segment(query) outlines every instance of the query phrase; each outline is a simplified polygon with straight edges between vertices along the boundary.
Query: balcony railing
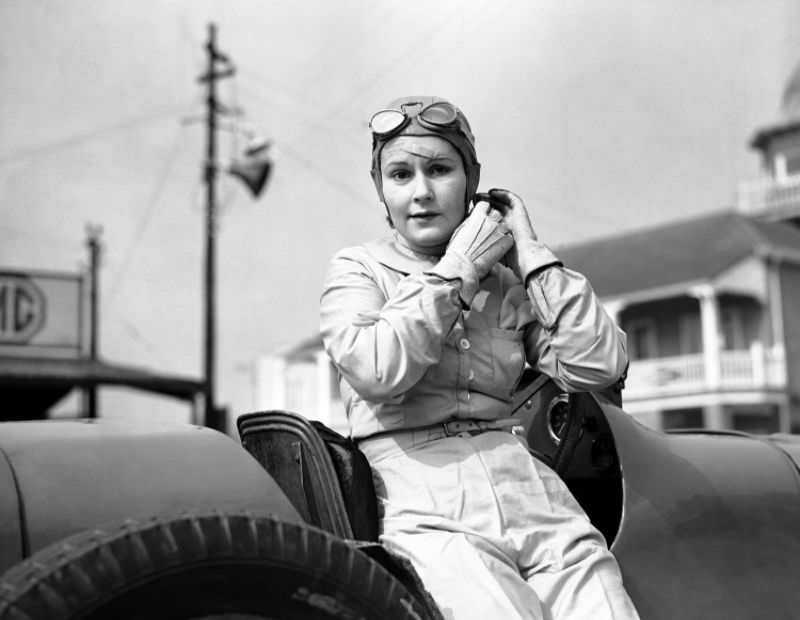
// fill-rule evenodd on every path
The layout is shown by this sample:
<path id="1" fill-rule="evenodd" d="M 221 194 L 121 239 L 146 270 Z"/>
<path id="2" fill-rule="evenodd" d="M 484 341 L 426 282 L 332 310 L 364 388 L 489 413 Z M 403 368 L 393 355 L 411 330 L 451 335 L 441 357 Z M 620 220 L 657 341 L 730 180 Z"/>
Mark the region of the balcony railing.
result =
<path id="1" fill-rule="evenodd" d="M 770 178 L 745 182 L 739 185 L 736 200 L 738 210 L 749 214 L 762 214 L 771 210 L 776 210 L 794 206 L 800 207 L 800 175 L 792 175 L 781 181 Z"/>
<path id="2" fill-rule="evenodd" d="M 786 370 L 784 350 L 782 346 L 765 349 L 757 344 L 747 350 L 721 351 L 719 355 L 719 368 L 707 374 L 704 354 L 697 354 L 641 360 L 631 362 L 624 392 L 624 398 L 643 399 L 725 390 L 757 390 L 786 387 Z"/>

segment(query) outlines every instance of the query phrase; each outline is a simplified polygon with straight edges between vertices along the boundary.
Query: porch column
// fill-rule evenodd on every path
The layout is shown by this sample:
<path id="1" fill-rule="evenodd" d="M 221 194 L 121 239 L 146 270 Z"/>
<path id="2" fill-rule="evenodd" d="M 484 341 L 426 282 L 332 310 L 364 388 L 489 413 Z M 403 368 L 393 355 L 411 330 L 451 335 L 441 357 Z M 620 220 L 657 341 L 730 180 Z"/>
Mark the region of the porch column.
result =
<path id="1" fill-rule="evenodd" d="M 780 382 L 782 386 L 788 386 L 788 379 L 785 350 L 786 346 L 784 327 L 784 313 L 782 304 L 783 294 L 780 277 L 781 267 L 781 259 L 776 258 L 769 261 L 767 266 L 768 272 L 768 289 L 767 304 L 769 313 L 771 330 L 770 339 L 766 343 L 770 351 L 774 354 L 780 350 L 783 361 L 781 368 Z M 775 381 L 776 377 L 771 373 L 768 380 Z"/>
<path id="2" fill-rule="evenodd" d="M 720 385 L 721 359 L 720 353 L 721 345 L 719 310 L 718 298 L 715 291 L 711 285 L 705 285 L 694 288 L 690 293 L 699 300 L 704 360 L 705 381 L 707 389 L 712 390 L 718 389 Z"/>
<path id="3" fill-rule="evenodd" d="M 791 409 L 788 398 L 787 396 L 779 403 L 778 408 L 779 432 L 786 433 L 791 433 L 792 431 Z"/>
<path id="4" fill-rule="evenodd" d="M 751 343 L 750 350 L 752 369 L 752 385 L 757 389 L 763 389 L 767 386 L 766 363 L 766 354 L 764 346 L 761 341 L 756 340 Z"/>
<path id="5" fill-rule="evenodd" d="M 730 427 L 726 418 L 725 411 L 723 405 L 718 403 L 714 403 L 706 406 L 704 412 L 704 427 L 708 429 L 717 430 L 723 430 Z"/>

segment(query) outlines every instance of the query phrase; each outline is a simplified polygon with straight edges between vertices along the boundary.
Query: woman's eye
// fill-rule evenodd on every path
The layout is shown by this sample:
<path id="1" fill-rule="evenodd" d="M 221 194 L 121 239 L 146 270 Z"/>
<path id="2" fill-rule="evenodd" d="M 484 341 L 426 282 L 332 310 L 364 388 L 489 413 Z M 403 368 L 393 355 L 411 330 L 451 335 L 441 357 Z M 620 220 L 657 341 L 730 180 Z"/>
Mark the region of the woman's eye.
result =
<path id="1" fill-rule="evenodd" d="M 442 164 L 437 164 L 430 167 L 430 174 L 439 176 L 448 174 L 452 170 L 449 166 Z"/>
<path id="2" fill-rule="evenodd" d="M 396 170 L 390 173 L 391 178 L 396 181 L 402 181 L 406 180 L 410 177 L 410 173 L 405 170 Z"/>

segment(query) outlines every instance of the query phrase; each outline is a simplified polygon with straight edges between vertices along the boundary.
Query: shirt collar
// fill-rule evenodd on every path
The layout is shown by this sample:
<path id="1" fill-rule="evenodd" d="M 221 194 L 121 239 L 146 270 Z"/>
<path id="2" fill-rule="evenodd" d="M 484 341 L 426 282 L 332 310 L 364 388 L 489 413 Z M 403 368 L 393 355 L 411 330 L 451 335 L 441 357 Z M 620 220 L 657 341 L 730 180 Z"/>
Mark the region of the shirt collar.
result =
<path id="1" fill-rule="evenodd" d="M 404 246 L 397 238 L 397 232 L 392 235 L 367 242 L 364 246 L 369 254 L 381 264 L 391 269 L 410 275 L 419 275 L 437 264 L 440 258 L 440 254 L 427 254 L 414 251 Z"/>

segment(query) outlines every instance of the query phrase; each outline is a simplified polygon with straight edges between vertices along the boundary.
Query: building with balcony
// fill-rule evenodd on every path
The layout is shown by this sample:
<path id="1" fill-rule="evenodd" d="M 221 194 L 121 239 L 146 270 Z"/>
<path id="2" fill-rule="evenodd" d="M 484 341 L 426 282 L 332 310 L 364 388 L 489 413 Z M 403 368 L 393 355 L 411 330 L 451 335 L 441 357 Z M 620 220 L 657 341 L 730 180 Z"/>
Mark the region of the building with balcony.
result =
<path id="1" fill-rule="evenodd" d="M 757 220 L 734 211 L 727 211 L 569 247 L 557 252 L 567 266 L 586 274 L 611 315 L 627 334 L 631 361 L 623 395 L 625 409 L 648 425 L 658 428 L 698 427 L 731 428 L 754 432 L 800 430 L 800 403 L 794 395 L 800 388 L 800 346 L 800 320 L 795 309 L 800 289 L 800 229 L 781 223 Z"/>
<path id="2" fill-rule="evenodd" d="M 763 178 L 740 183 L 732 209 L 614 237 L 556 249 L 566 266 L 586 274 L 611 315 L 626 332 L 631 361 L 623 394 L 624 408 L 648 426 L 665 429 L 700 427 L 756 432 L 800 432 L 800 64 L 785 87 L 779 119 L 756 132 L 749 145 L 759 153 L 763 167 Z M 293 408 L 343 429 L 345 416 L 338 395 L 336 376 L 317 338 L 261 360 L 259 403 L 272 408 Z"/>

